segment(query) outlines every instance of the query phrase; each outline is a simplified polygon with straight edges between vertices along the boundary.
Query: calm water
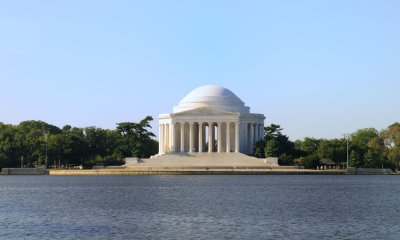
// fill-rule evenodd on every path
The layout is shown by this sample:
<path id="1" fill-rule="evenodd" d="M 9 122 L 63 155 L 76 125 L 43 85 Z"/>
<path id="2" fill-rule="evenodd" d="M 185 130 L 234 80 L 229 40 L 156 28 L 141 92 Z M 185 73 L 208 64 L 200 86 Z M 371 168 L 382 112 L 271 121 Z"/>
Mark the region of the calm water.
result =
<path id="1" fill-rule="evenodd" d="M 400 239 L 400 176 L 277 176 L 4 176 L 0 177 L 0 238 L 9 239 L 318 239 Z"/>

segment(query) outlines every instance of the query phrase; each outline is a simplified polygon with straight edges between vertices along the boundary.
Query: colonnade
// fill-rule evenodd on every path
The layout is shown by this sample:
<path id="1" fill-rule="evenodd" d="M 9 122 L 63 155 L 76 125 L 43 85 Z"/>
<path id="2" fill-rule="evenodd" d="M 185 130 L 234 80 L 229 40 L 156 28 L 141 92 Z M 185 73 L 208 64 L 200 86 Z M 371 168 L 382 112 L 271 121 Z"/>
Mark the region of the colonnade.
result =
<path id="1" fill-rule="evenodd" d="M 251 153 L 255 144 L 258 140 L 263 139 L 264 128 L 263 124 L 257 123 L 229 122 L 215 122 L 211 121 L 207 122 L 189 122 L 180 121 L 176 122 L 159 124 L 159 154 L 170 152 L 192 153 L 195 152 L 240 152 Z"/>

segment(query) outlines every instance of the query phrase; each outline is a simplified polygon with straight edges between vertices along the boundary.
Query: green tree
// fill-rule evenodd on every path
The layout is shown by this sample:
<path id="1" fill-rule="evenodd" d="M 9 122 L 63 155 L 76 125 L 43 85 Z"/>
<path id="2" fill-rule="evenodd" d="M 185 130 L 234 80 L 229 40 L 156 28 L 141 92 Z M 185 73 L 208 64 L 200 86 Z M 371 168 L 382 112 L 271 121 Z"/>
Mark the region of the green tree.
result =
<path id="1" fill-rule="evenodd" d="M 349 157 L 349 167 L 362 167 L 364 163 L 363 162 L 362 156 L 359 151 L 355 150 L 352 150 Z"/>
<path id="2" fill-rule="evenodd" d="M 400 123 L 396 122 L 383 131 L 382 132 L 382 141 L 383 141 L 386 148 L 386 154 L 389 161 L 391 161 L 398 169 L 400 166 Z"/>
<path id="3" fill-rule="evenodd" d="M 379 158 L 377 154 L 371 149 L 368 149 L 366 153 L 364 155 L 364 160 L 363 167 L 370 168 L 374 168 L 378 166 L 379 164 Z"/>
<path id="4" fill-rule="evenodd" d="M 25 165 L 30 166 L 34 166 L 41 165 L 45 164 L 46 148 L 46 139 L 45 135 L 59 134 L 61 131 L 58 127 L 48 124 L 42 121 L 37 121 L 31 120 L 21 122 L 17 127 L 17 131 L 16 135 L 19 136 L 23 146 L 21 147 L 22 156 L 20 156 L 24 158 Z"/>
<path id="5" fill-rule="evenodd" d="M 280 165 L 293 165 L 294 163 L 294 156 L 287 153 L 284 153 L 280 154 L 280 155 L 278 159 Z"/>
<path id="6" fill-rule="evenodd" d="M 336 164 L 340 164 L 346 160 L 346 152 L 347 144 L 345 140 L 341 139 L 335 139 L 327 140 L 325 139 L 320 142 L 318 149 L 316 153 L 320 160 L 324 159 L 328 159 L 336 163 Z"/>
<path id="7" fill-rule="evenodd" d="M 7 125 L 0 122 L 0 168 L 7 167 L 18 167 L 21 163 L 21 158 L 23 154 L 23 148 L 22 150 L 23 144 L 22 140 L 17 133 L 17 128 L 11 125 Z"/>
<path id="8" fill-rule="evenodd" d="M 282 135 L 281 132 L 284 129 L 279 126 L 281 125 L 273 124 L 269 125 L 271 126 L 264 127 L 264 137 L 265 141 L 267 141 L 271 139 L 275 139 L 279 137 L 278 136 Z"/>
<path id="9" fill-rule="evenodd" d="M 85 150 L 85 146 L 84 135 L 83 129 L 73 127 L 75 128 L 63 128 L 63 132 L 60 140 L 62 147 L 62 149 L 61 149 L 63 158 L 65 165 L 80 165 L 84 163 Z"/>
<path id="10" fill-rule="evenodd" d="M 148 157 L 157 153 L 158 149 L 158 142 L 152 138 L 155 135 L 147 130 L 150 128 L 149 122 L 153 118 L 147 117 L 138 123 L 120 123 L 116 130 L 106 130 L 94 127 L 78 128 L 65 125 L 61 130 L 57 127 L 41 121 L 25 121 L 16 126 L 8 124 L 0 123 L 0 168 L 7 167 L 18 167 L 23 164 L 26 167 L 30 167 L 44 164 L 46 157 L 46 148 L 49 165 L 61 163 L 63 165 L 82 165 L 90 166 L 98 162 L 106 164 L 121 164 L 124 157 L 129 156 Z"/>
<path id="11" fill-rule="evenodd" d="M 279 155 L 279 145 L 278 141 L 274 138 L 268 140 L 265 145 L 265 150 L 264 150 L 266 158 L 267 157 L 278 157 Z"/>
<path id="12" fill-rule="evenodd" d="M 151 138 L 156 136 L 151 132 L 146 129 L 151 127 L 149 122 L 153 120 L 152 116 L 147 116 L 142 120 L 138 123 L 127 122 L 117 123 L 117 130 L 122 136 L 120 150 L 125 157 L 133 156 L 143 158 L 149 157 L 157 153 L 157 147 L 155 149 L 156 141 Z"/>
<path id="13" fill-rule="evenodd" d="M 298 139 L 295 143 L 295 147 L 300 156 L 307 156 L 312 155 L 316 153 L 319 147 L 322 140 L 320 139 L 318 139 L 306 137 L 303 141 L 299 140 Z"/>
<path id="14" fill-rule="evenodd" d="M 400 123 L 398 123 L 396 122 L 383 131 L 382 132 L 382 136 L 384 140 L 385 145 L 389 148 L 393 147 L 397 145 L 400 145 Z"/>
<path id="15" fill-rule="evenodd" d="M 398 169 L 400 165 L 400 146 L 395 146 L 391 148 L 388 155 L 388 159 L 394 164 L 395 164 Z"/>
<path id="16" fill-rule="evenodd" d="M 85 162 L 86 163 L 89 161 L 93 161 L 96 157 L 98 158 L 102 156 L 105 156 L 107 147 L 106 144 L 107 144 L 106 137 L 106 133 L 104 129 L 93 127 L 87 127 L 83 129 L 84 138 L 83 139 L 85 148 L 83 153 Z"/>
<path id="17" fill-rule="evenodd" d="M 379 134 L 377 130 L 373 128 L 364 128 L 366 129 L 361 129 L 356 131 L 355 133 L 351 134 L 351 143 L 356 146 L 360 149 L 367 150 L 368 148 L 368 144 L 371 140 L 372 139 L 379 136 Z"/>
<path id="18" fill-rule="evenodd" d="M 261 140 L 256 142 L 255 147 L 253 153 L 254 151 L 254 156 L 258 158 L 265 158 L 265 141 L 263 140 Z"/>
<path id="19" fill-rule="evenodd" d="M 318 156 L 315 154 L 310 154 L 312 155 L 302 156 L 294 160 L 294 163 L 298 165 L 304 166 L 306 168 L 316 168 L 320 163 Z"/>
<path id="20" fill-rule="evenodd" d="M 282 134 L 281 132 L 283 128 L 276 124 L 272 124 L 264 128 L 264 137 L 265 145 L 264 149 L 265 157 L 278 157 L 280 162 L 285 165 L 292 165 L 295 154 L 296 156 L 295 146 L 293 142 L 291 142 L 287 136 Z"/>

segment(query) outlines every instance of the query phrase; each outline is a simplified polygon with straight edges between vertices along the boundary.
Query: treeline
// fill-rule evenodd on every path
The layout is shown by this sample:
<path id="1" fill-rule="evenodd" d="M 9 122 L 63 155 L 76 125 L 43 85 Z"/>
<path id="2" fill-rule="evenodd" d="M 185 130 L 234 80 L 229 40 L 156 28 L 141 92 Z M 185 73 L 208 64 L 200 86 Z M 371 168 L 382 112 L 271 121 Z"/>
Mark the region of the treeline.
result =
<path id="1" fill-rule="evenodd" d="M 90 167 L 96 164 L 113 165 L 123 164 L 123 158 L 132 156 L 146 158 L 158 153 L 158 142 L 152 138 L 156 135 L 149 131 L 150 126 L 149 122 L 154 119 L 149 116 L 137 123 L 127 122 L 118 123 L 115 130 L 110 130 L 93 127 L 79 128 L 68 125 L 60 128 L 41 121 L 24 121 L 18 125 L 4 124 L 0 122 L 0 168 L 7 167 L 33 167 L 47 164 L 47 167 L 84 165 L 86 167 Z M 399 168 L 400 164 L 400 123 L 394 123 L 382 131 L 378 131 L 373 128 L 361 129 L 343 138 L 337 139 L 323 139 L 307 138 L 293 142 L 282 132 L 282 128 L 278 125 L 272 124 L 264 128 L 264 140 L 257 142 L 254 151 L 254 155 L 261 158 L 270 157 L 278 157 L 280 165 L 301 165 L 307 168 L 314 168 L 325 165 L 346 166 L 347 156 L 347 145 L 348 143 L 349 167 L 372 167 Z"/>
<path id="2" fill-rule="evenodd" d="M 79 128 L 66 125 L 62 129 L 41 121 L 26 121 L 22 122 L 18 125 L 4 124 L 0 122 L 0 168 L 7 167 L 33 167 L 47 164 L 48 167 L 53 166 L 70 166 L 83 165 L 89 167 L 100 163 L 106 165 L 118 165 L 123 164 L 123 158 L 133 156 L 146 158 L 158 153 L 158 142 L 152 138 L 155 135 L 147 129 L 152 127 L 148 123 L 154 119 L 150 115 L 138 123 L 126 122 L 118 123 L 115 130 L 110 130 L 93 127 Z"/>
<path id="3" fill-rule="evenodd" d="M 286 136 L 282 134 L 282 128 L 278 125 L 272 124 L 264 129 L 264 140 L 257 143 L 253 153 L 257 157 L 278 157 L 281 165 L 301 165 L 307 168 L 315 168 L 319 166 L 327 165 L 346 166 L 347 158 L 347 145 L 348 143 L 349 161 L 349 167 L 360 167 L 373 168 L 380 167 L 396 169 L 400 167 L 400 123 L 395 123 L 381 131 L 371 128 L 361 129 L 340 139 L 323 139 L 307 138 L 293 142 Z"/>

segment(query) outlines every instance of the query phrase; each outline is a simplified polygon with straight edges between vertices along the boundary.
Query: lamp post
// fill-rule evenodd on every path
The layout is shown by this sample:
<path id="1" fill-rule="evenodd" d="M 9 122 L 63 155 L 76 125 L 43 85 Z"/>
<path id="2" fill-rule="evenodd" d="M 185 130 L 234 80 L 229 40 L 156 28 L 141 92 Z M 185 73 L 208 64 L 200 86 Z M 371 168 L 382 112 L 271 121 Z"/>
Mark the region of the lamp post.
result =
<path id="1" fill-rule="evenodd" d="M 49 131 L 47 130 L 46 130 L 45 134 L 44 138 L 45 136 L 45 164 L 47 169 L 48 163 L 48 145 L 47 147 L 48 139 L 48 135 Z"/>
<path id="2" fill-rule="evenodd" d="M 346 153 L 347 157 L 346 169 L 348 168 L 349 160 L 349 133 L 344 133 L 346 134 L 342 134 L 345 139 L 346 137 L 347 145 L 347 149 Z"/>

